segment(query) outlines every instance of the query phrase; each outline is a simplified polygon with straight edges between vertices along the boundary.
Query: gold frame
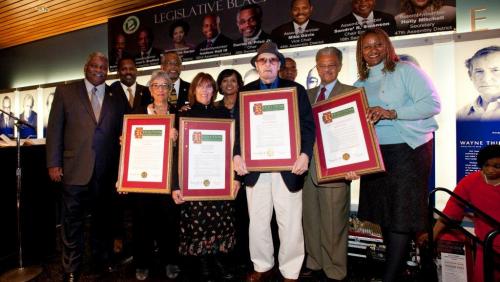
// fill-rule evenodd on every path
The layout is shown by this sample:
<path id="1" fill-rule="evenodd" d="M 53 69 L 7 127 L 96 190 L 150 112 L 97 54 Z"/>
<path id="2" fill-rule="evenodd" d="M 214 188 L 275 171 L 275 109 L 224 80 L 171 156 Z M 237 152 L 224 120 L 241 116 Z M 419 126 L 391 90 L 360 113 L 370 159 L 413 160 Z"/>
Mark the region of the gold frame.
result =
<path id="1" fill-rule="evenodd" d="M 157 194 L 171 194 L 171 183 L 173 143 L 169 136 L 170 131 L 174 128 L 175 117 L 173 114 L 165 115 L 130 114 L 124 116 L 121 140 L 119 171 L 117 186 L 117 191 L 120 192 L 146 193 Z M 129 140 L 127 140 L 128 132 L 127 124 L 131 121 L 142 119 L 154 120 L 152 119 L 169 120 L 169 125 L 167 132 L 166 141 L 169 146 L 165 146 L 168 151 L 168 158 L 167 163 L 168 167 L 165 181 L 166 187 L 158 188 L 130 187 L 125 188 L 123 185 L 123 181 L 125 165 L 124 161 L 127 145 Z"/>

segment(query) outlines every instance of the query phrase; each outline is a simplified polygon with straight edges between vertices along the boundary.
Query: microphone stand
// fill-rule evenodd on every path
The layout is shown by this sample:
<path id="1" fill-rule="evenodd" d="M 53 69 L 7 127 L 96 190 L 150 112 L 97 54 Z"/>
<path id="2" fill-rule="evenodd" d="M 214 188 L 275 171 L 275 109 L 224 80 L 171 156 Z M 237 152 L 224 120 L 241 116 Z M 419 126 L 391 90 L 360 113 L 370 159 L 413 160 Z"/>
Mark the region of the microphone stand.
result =
<path id="1" fill-rule="evenodd" d="M 0 112 L 15 120 L 15 125 L 17 129 L 16 145 L 17 151 L 17 161 L 16 174 L 17 186 L 16 193 L 17 191 L 16 202 L 17 228 L 18 244 L 18 267 L 8 271 L 0 276 L 0 281 L 21 282 L 30 281 L 39 275 L 42 271 L 42 267 L 36 266 L 25 267 L 23 264 L 21 220 L 21 202 L 22 180 L 21 158 L 20 151 L 20 130 L 23 125 L 35 129 L 34 127 L 24 120 L 16 117 L 12 114 L 0 109 Z"/>

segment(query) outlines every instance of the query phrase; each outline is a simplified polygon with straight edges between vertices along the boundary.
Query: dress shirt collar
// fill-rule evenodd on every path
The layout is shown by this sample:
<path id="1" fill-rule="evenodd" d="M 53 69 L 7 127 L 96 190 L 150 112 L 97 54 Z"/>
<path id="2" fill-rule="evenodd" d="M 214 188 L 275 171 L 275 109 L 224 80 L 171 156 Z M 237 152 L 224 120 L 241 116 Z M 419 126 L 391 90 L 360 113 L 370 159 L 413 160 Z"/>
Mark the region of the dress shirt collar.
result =
<path id="1" fill-rule="evenodd" d="M 369 27 L 370 26 L 374 24 L 374 16 L 373 11 L 371 11 L 367 18 L 365 18 L 361 16 L 354 13 L 353 14 L 357 21 L 360 26 L 363 26 L 363 20 L 365 19 L 367 20 L 366 23 Z"/>
<path id="2" fill-rule="evenodd" d="M 253 42 L 259 39 L 260 34 L 261 36 L 262 30 L 261 28 L 258 33 L 253 37 L 249 38 L 243 37 L 243 41 L 244 43 Z"/>
<path id="3" fill-rule="evenodd" d="M 124 92 L 128 99 L 128 90 L 126 89 L 131 88 L 132 90 L 132 94 L 134 98 L 135 96 L 137 87 L 137 83 L 135 82 L 131 87 L 127 86 L 121 82 L 120 83 L 121 87 L 122 86 Z"/>
<path id="4" fill-rule="evenodd" d="M 302 32 L 304 32 L 306 29 L 309 22 L 309 20 L 307 20 L 304 24 L 300 25 L 295 22 L 293 22 L 294 29 L 295 33 L 299 33 L 299 29 L 297 28 L 301 27 L 302 28 Z"/>

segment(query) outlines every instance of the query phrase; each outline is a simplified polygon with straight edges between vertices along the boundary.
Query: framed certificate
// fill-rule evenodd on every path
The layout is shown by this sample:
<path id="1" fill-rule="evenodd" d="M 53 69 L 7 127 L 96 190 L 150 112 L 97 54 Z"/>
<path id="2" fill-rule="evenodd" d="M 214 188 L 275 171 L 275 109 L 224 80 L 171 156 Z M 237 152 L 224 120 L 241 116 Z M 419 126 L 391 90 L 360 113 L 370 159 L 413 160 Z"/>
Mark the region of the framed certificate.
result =
<path id="1" fill-rule="evenodd" d="M 234 144 L 234 120 L 230 119 L 186 118 L 181 117 L 179 123 L 180 127 L 179 138 L 179 168 L 180 170 L 179 177 L 180 186 L 184 200 L 229 200 L 234 198 L 232 152 Z"/>
<path id="2" fill-rule="evenodd" d="M 241 154 L 249 171 L 272 171 L 291 170 L 293 165 L 300 154 L 300 129 L 298 111 L 296 87 L 284 88 L 265 90 L 240 92 L 240 135 Z"/>
<path id="3" fill-rule="evenodd" d="M 314 153 L 318 182 L 323 183 L 339 179 L 343 179 L 346 173 L 350 171 L 354 171 L 359 175 L 383 171 L 385 170 L 375 131 L 373 125 L 367 121 L 365 115 L 368 105 L 363 88 L 359 88 L 335 97 L 331 99 L 317 103 L 312 108 L 314 121 L 316 128 L 316 143 L 314 149 Z"/>
<path id="4" fill-rule="evenodd" d="M 165 194 L 170 193 L 171 183 L 172 143 L 169 137 L 174 124 L 174 115 L 124 115 L 122 142 L 118 182 L 118 192 L 125 192 L 156 193 Z"/>

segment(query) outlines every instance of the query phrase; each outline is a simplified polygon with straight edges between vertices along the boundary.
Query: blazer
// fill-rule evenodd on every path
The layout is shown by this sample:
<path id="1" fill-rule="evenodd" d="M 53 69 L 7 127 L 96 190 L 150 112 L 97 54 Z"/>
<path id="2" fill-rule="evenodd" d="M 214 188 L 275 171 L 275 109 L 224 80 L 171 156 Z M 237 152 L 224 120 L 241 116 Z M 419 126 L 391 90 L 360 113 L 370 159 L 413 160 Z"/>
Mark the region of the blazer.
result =
<path id="1" fill-rule="evenodd" d="M 190 86 L 190 83 L 187 82 L 179 78 L 180 82 L 179 86 L 179 90 L 177 94 L 177 102 L 175 106 L 174 105 L 170 105 L 170 111 L 171 113 L 176 115 L 176 120 L 178 120 L 178 110 L 184 105 L 188 102 L 188 94 Z"/>
<path id="2" fill-rule="evenodd" d="M 218 36 L 216 39 L 213 43 L 211 47 L 214 47 L 227 45 L 228 50 L 231 51 L 233 42 L 232 40 L 223 34 L 221 33 L 220 32 Z M 200 43 L 197 46 L 195 50 L 195 54 L 198 55 L 199 55 L 202 48 L 208 48 L 206 47 L 207 43 L 207 40 L 205 40 Z"/>
<path id="3" fill-rule="evenodd" d="M 281 25 L 272 30 L 271 34 L 272 40 L 280 46 L 284 44 L 291 44 L 290 40 L 286 34 L 290 34 L 295 32 L 293 21 L 289 22 Z M 330 28 L 327 24 L 310 19 L 306 27 L 306 31 L 312 29 L 318 29 L 312 38 L 312 42 L 323 40 L 328 41 L 329 32 L 329 28 Z"/>
<path id="4" fill-rule="evenodd" d="M 106 180 L 111 181 L 116 181 L 118 170 L 119 154 L 120 150 L 119 137 L 121 133 L 123 116 L 126 111 L 126 105 L 122 96 L 111 92 L 109 87 L 105 86 L 105 93 L 101 108 L 100 119 L 96 120 L 83 79 L 69 84 L 57 86 L 49 117 L 46 143 L 47 167 L 63 167 L 63 181 L 64 185 L 87 185 L 91 179 L 93 175 L 100 181 Z"/>
<path id="5" fill-rule="evenodd" d="M 374 25 L 376 25 L 382 23 L 389 23 L 389 25 L 381 26 L 379 27 L 381 28 L 385 31 L 386 31 L 389 36 L 393 36 L 395 34 L 396 30 L 396 22 L 394 16 L 390 14 L 373 10 L 374 19 L 379 19 L 381 20 Z M 343 25 L 353 23 L 357 23 L 357 20 L 353 14 L 354 13 L 349 13 L 349 14 L 332 23 L 332 30 L 336 28 L 339 29 Z"/>
<path id="6" fill-rule="evenodd" d="M 278 78 L 278 88 L 289 87 L 296 87 L 297 91 L 297 100 L 299 113 L 301 140 L 301 144 L 300 153 L 305 153 L 309 158 L 311 160 L 314 141 L 315 139 L 315 129 L 311 107 L 305 88 L 301 85 L 293 81 Z M 292 192 L 302 190 L 306 173 L 299 175 L 294 174 L 289 171 L 280 171 L 281 175 L 288 189 Z M 240 139 L 239 110 L 239 103 L 236 103 L 235 108 L 236 128 L 235 137 L 234 155 L 241 155 Z M 247 186 L 254 186 L 259 178 L 260 172 L 251 172 L 244 177 L 244 181 Z M 256 80 L 242 87 L 241 91 L 260 90 L 260 80 Z"/>
<path id="7" fill-rule="evenodd" d="M 346 92 L 356 89 L 356 87 L 351 86 L 340 83 L 338 79 L 332 91 L 324 98 L 328 99 Z M 309 168 L 309 173 L 314 184 L 318 185 L 316 165 L 316 161 L 314 157 L 311 160 Z M 308 90 L 308 94 L 309 100 L 312 106 L 316 101 L 317 95 L 320 87 L 319 86 Z M 338 182 L 333 182 L 329 183 L 321 184 L 321 186 L 328 187 L 344 187 L 347 183 L 344 181 L 340 181 Z"/>
<path id="8" fill-rule="evenodd" d="M 134 96 L 133 106 L 130 106 L 128 99 L 128 93 L 125 93 L 121 84 L 119 80 L 110 85 L 111 92 L 119 95 L 124 98 L 127 107 L 127 113 L 143 113 L 149 104 L 153 102 L 151 94 L 148 88 L 140 84 L 136 84 L 136 92 Z"/>

